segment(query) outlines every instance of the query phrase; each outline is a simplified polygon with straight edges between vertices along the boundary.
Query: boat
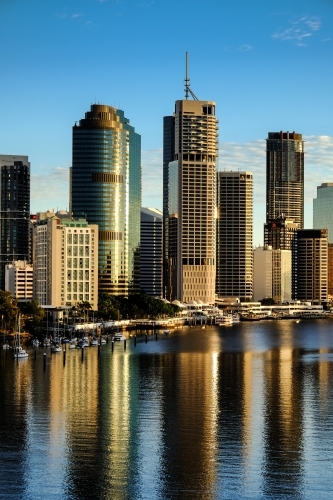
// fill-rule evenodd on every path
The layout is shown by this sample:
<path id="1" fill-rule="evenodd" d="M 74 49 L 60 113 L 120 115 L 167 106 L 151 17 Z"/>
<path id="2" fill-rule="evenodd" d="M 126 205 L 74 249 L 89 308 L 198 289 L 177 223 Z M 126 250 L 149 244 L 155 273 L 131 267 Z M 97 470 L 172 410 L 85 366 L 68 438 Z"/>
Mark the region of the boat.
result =
<path id="1" fill-rule="evenodd" d="M 29 357 L 28 356 L 28 352 L 21 347 L 20 342 L 20 316 L 19 314 L 18 321 L 18 331 L 15 335 L 14 340 L 13 354 L 13 358 L 20 359 Z"/>
<path id="2" fill-rule="evenodd" d="M 240 318 L 239 314 L 235 313 L 232 316 L 233 320 L 233 324 L 237 324 L 240 323 Z"/>
<path id="3" fill-rule="evenodd" d="M 162 333 L 166 334 L 170 334 L 171 331 L 168 329 L 166 329 L 162 331 L 164 332 Z"/>
<path id="4" fill-rule="evenodd" d="M 36 338 L 35 337 L 32 341 L 32 345 L 35 347 L 38 347 L 40 343 L 38 339 Z"/>
<path id="5" fill-rule="evenodd" d="M 113 340 L 116 341 L 122 341 L 126 340 L 125 336 L 120 332 L 118 332 L 113 336 Z"/>
<path id="6" fill-rule="evenodd" d="M 100 345 L 106 344 L 107 342 L 105 338 L 101 337 L 100 340 Z"/>
<path id="7" fill-rule="evenodd" d="M 51 347 L 51 352 L 55 353 L 58 352 L 62 352 L 62 348 L 60 344 L 58 343 L 53 343 L 53 345 Z"/>
<path id="8" fill-rule="evenodd" d="M 95 338 L 92 338 L 90 342 L 90 346 L 98 346 L 98 339 L 94 337 Z"/>
<path id="9" fill-rule="evenodd" d="M 7 341 L 3 344 L 2 348 L 5 349 L 10 349 L 10 347 L 8 343 L 8 341 Z"/>
<path id="10" fill-rule="evenodd" d="M 75 349 L 77 347 L 76 342 L 77 341 L 71 341 L 69 344 L 69 349 Z"/>
<path id="11" fill-rule="evenodd" d="M 233 323 L 233 316 L 228 314 L 229 315 L 226 315 L 222 316 L 221 320 L 219 324 L 219 326 L 231 326 Z"/>

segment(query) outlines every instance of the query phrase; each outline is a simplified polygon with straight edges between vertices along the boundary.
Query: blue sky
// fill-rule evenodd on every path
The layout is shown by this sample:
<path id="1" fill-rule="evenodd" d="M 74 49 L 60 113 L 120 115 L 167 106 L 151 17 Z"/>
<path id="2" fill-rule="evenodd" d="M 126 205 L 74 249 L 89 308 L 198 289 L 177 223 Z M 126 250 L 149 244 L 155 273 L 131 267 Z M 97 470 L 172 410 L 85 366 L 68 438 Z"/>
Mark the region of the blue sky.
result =
<path id="1" fill-rule="evenodd" d="M 265 218 L 265 140 L 269 131 L 295 131 L 303 134 L 306 144 L 305 173 L 305 225 L 312 228 L 312 200 L 316 195 L 316 186 L 333 179 L 332 87 L 333 83 L 333 0 L 274 1 L 260 0 L 226 2 L 217 0 L 0 0 L 1 37 L 0 52 L 2 71 L 0 99 L 0 154 L 29 155 L 32 171 L 32 211 L 68 208 L 68 168 L 71 164 L 71 134 L 74 121 L 81 119 L 94 101 L 120 107 L 142 138 L 143 205 L 162 209 L 162 117 L 173 113 L 175 100 L 184 98 L 185 51 L 189 52 L 191 88 L 200 100 L 215 100 L 217 108 L 220 147 L 219 170 L 252 170 L 254 177 L 254 245 L 262 244 L 263 225 Z"/>

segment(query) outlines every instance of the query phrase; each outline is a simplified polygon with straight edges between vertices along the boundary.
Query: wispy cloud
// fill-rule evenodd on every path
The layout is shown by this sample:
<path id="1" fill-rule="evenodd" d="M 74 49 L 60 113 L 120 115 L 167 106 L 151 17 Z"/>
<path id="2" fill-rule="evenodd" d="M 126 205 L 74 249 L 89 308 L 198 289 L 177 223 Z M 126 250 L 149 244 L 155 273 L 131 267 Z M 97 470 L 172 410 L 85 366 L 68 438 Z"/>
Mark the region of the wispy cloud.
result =
<path id="1" fill-rule="evenodd" d="M 290 21 L 288 27 L 279 29 L 274 33 L 272 34 L 272 38 L 283 41 L 291 41 L 296 42 L 296 46 L 305 46 L 304 41 L 313 35 L 317 31 L 321 28 L 321 22 L 319 18 L 314 16 L 310 17 L 303 16 L 299 19 L 294 21 Z"/>
<path id="2" fill-rule="evenodd" d="M 245 44 L 243 45 L 242 45 L 237 49 L 242 52 L 247 52 L 253 50 L 253 47 L 251 45 Z"/>
<path id="3" fill-rule="evenodd" d="M 219 170 L 234 171 L 245 170 L 253 173 L 254 185 L 254 203 L 265 203 L 266 189 L 266 141 L 262 139 L 245 143 L 221 142 L 219 146 Z M 316 194 L 316 187 L 327 181 L 333 182 L 333 136 L 302 136 L 305 141 L 305 203 L 311 203 Z M 143 197 L 144 203 L 161 209 L 162 203 L 162 149 L 143 151 L 142 156 Z"/>
<path id="4" fill-rule="evenodd" d="M 55 208 L 63 209 L 68 208 L 69 202 L 69 168 L 61 166 L 47 168 L 43 166 L 40 168 L 38 173 L 32 173 L 31 178 L 31 211 L 34 212 Z"/>
<path id="5" fill-rule="evenodd" d="M 219 146 L 219 159 L 218 170 L 223 171 L 247 171 L 252 172 L 253 176 L 254 223 L 257 228 L 259 235 L 254 243 L 259 243 L 262 238 L 262 226 L 265 216 L 266 178 L 266 143 L 264 139 L 244 143 L 230 142 L 221 142 Z M 304 195 L 306 208 L 311 218 L 313 200 L 317 195 L 317 187 L 326 182 L 333 182 L 333 136 L 302 136 L 305 141 L 305 191 Z M 41 167 L 39 173 L 32 173 L 31 189 L 32 211 L 34 212 L 54 208 L 68 208 L 69 192 L 69 169 L 63 165 L 52 168 Z M 142 205 L 162 209 L 163 191 L 163 152 L 162 148 L 142 151 Z M 312 220 L 308 220 L 305 225 L 312 228 Z"/>

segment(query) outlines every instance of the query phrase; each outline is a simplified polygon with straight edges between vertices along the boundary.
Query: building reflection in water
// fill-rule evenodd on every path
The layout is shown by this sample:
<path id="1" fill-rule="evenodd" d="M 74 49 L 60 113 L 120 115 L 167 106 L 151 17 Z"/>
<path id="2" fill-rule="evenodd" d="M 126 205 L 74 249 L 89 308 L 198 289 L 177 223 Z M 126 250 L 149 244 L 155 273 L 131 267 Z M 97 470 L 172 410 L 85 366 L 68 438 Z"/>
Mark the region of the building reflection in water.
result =
<path id="1" fill-rule="evenodd" d="M 1 370 L 0 398 L 3 403 L 0 414 L 0 459 L 5 465 L 3 478 L 12 471 L 16 479 L 15 494 L 24 500 L 32 497 L 35 490 L 46 498 L 50 491 L 59 492 L 68 499 L 115 498 L 193 498 L 201 499 L 234 498 L 241 495 L 262 498 L 278 495 L 300 498 L 316 476 L 321 478 L 322 491 L 330 491 L 329 478 L 333 472 L 333 464 L 326 460 L 326 476 L 321 473 L 322 461 L 316 460 L 321 453 L 333 459 L 330 443 L 333 439 L 333 409 L 333 348 L 314 348 L 311 336 L 302 343 L 310 342 L 311 348 L 305 348 L 297 344 L 294 328 L 286 323 L 268 331 L 247 327 L 224 334 L 213 328 L 207 333 L 191 333 L 147 345 L 129 346 L 126 352 L 119 344 L 112 355 L 110 345 L 106 346 L 100 357 L 94 348 L 87 349 L 83 363 L 80 351 L 68 352 L 64 367 L 62 354 L 48 357 L 46 370 L 42 372 L 42 357 L 17 363 L 1 354 Z"/>

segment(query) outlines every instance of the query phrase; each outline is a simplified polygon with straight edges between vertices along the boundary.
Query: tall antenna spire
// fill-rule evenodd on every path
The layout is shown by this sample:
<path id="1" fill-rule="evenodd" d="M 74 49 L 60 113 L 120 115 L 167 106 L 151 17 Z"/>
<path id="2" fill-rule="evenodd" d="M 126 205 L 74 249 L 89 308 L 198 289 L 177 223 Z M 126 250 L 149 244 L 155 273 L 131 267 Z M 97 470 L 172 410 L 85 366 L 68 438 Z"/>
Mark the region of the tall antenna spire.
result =
<path id="1" fill-rule="evenodd" d="M 185 85 L 185 99 L 188 100 L 189 96 L 190 93 L 191 95 L 194 100 L 198 100 L 198 99 L 195 95 L 190 88 L 190 80 L 188 76 L 188 52 L 186 52 L 186 66 Z"/>
<path id="2" fill-rule="evenodd" d="M 189 95 L 189 91 L 190 79 L 188 77 L 188 52 L 186 52 L 186 68 L 185 85 L 185 99 L 188 100 Z"/>

